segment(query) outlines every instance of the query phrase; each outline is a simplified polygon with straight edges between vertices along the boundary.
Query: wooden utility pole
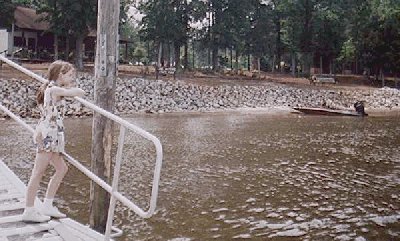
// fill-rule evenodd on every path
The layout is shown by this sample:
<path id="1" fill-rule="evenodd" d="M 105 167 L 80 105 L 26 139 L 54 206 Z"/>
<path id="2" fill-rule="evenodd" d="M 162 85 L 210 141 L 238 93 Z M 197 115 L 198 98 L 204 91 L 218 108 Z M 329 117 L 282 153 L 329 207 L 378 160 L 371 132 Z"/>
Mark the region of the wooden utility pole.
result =
<path id="1" fill-rule="evenodd" d="M 110 112 L 114 111 L 116 81 L 118 54 L 118 35 L 119 13 L 119 0 L 98 0 L 97 43 L 96 48 L 95 71 L 95 77 L 94 100 L 96 105 Z M 91 166 L 92 172 L 104 180 L 109 183 L 111 176 L 111 155 L 113 122 L 97 113 L 94 112 L 92 130 L 92 148 L 91 153 L 92 159 Z M 91 181 L 90 192 L 90 226 L 99 232 L 104 233 L 107 220 L 107 214 L 109 206 L 109 194 L 99 186 Z"/>

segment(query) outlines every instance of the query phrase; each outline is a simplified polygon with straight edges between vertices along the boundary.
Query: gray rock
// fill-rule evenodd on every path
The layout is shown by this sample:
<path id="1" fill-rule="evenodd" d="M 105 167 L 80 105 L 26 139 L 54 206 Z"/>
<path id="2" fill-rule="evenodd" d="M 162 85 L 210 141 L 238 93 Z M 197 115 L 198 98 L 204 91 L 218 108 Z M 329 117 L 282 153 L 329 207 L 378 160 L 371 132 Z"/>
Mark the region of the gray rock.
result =
<path id="1" fill-rule="evenodd" d="M 352 91 L 313 89 L 298 88 L 284 85 L 269 83 L 263 86 L 201 86 L 193 84 L 187 84 L 181 81 L 174 82 L 158 80 L 156 81 L 136 78 L 134 79 L 117 79 L 116 104 L 116 112 L 121 113 L 133 113 L 137 112 L 158 113 L 186 111 L 208 111 L 246 107 L 250 108 L 278 106 L 299 106 L 318 107 L 328 100 L 342 107 L 351 107 L 356 100 L 364 100 L 367 107 L 378 108 L 390 108 L 399 106 L 400 100 L 400 90 L 388 88 L 369 90 Z M 0 82 L 0 100 L 2 104 L 21 116 L 28 117 L 38 117 L 39 113 L 36 107 L 36 92 L 41 83 L 28 80 L 1 80 Z M 80 75 L 77 81 L 78 86 L 87 92 L 85 99 L 92 101 L 94 94 L 94 77 L 86 73 Z M 66 114 L 79 116 L 92 114 L 91 110 L 74 101 L 68 101 L 69 108 Z M 0 113 L 0 117 L 5 115 Z"/>

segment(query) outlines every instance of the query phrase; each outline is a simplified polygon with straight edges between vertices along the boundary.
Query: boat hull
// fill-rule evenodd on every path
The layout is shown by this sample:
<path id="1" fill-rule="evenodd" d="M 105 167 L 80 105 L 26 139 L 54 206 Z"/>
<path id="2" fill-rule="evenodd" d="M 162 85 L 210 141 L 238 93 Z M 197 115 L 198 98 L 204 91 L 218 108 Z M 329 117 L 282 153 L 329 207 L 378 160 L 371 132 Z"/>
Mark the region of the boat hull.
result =
<path id="1" fill-rule="evenodd" d="M 365 115 L 358 113 L 354 111 L 342 110 L 338 110 L 319 108 L 310 108 L 296 107 L 292 109 L 294 109 L 302 113 L 312 115 L 317 115 L 336 116 L 358 116 L 363 117 L 361 116 L 366 116 L 366 113 Z"/>

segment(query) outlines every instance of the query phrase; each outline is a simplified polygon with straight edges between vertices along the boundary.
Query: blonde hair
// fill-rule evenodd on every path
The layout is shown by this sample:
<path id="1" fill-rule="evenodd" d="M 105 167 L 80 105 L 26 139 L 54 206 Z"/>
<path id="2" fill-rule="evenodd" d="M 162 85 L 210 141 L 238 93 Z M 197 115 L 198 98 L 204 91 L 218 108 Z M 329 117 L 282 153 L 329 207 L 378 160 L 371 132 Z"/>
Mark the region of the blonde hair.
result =
<path id="1" fill-rule="evenodd" d="M 59 80 L 60 74 L 63 75 L 75 68 L 72 64 L 64 61 L 58 60 L 57 60 L 50 65 L 48 69 L 47 76 L 46 76 L 49 81 L 53 81 L 57 82 Z M 36 96 L 37 98 L 37 104 L 41 106 L 44 102 L 44 93 L 49 84 L 49 82 L 47 82 L 41 86 L 37 92 Z"/>

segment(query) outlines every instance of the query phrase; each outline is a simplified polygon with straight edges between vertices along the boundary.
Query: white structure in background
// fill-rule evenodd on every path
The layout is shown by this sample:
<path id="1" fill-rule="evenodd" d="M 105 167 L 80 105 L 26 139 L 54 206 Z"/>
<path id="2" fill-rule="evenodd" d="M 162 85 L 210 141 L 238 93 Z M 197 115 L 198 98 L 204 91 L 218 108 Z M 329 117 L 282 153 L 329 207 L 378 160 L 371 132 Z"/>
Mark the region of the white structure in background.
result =
<path id="1" fill-rule="evenodd" d="M 48 22 L 44 21 L 38 21 L 45 15 L 41 14 L 37 14 L 35 10 L 33 9 L 17 6 L 14 12 L 14 20 L 13 24 L 6 29 L 0 29 L 0 52 L 7 50 L 6 55 L 10 55 L 18 49 L 24 48 L 33 52 L 33 53 L 37 53 L 38 50 L 43 48 L 43 46 L 39 46 L 37 42 L 41 41 L 45 43 L 44 45 L 50 45 L 51 48 L 53 48 L 53 37 L 51 33 L 45 31 L 49 30 L 49 26 Z"/>
<path id="2" fill-rule="evenodd" d="M 9 51 L 9 38 L 7 30 L 3 29 L 0 29 L 0 54 L 5 57 L 6 51 Z"/>

